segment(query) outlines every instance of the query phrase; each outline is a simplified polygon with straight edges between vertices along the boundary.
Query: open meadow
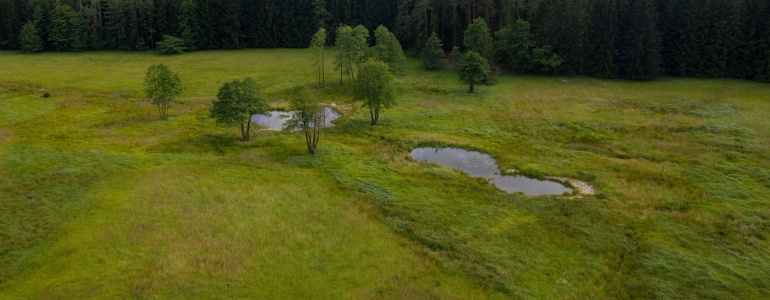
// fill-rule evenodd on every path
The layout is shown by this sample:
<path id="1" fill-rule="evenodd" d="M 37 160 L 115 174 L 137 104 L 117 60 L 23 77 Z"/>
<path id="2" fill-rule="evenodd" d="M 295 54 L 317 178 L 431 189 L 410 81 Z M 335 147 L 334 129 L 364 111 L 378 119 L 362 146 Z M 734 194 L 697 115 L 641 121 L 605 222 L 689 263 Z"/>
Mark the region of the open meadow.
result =
<path id="1" fill-rule="evenodd" d="M 210 116 L 211 103 L 223 83 L 248 76 L 256 79 L 273 108 L 287 108 L 286 94 L 296 85 L 316 86 L 317 80 L 311 52 L 305 49 L 205 51 L 162 57 L 153 52 L 105 52 L 22 54 L 0 51 L 0 299 L 250 298 L 459 299 L 489 298 L 590 299 L 646 298 L 653 299 L 761 299 L 770 294 L 770 85 L 736 80 L 669 78 L 646 82 L 569 77 L 498 75 L 493 85 L 481 85 L 470 95 L 454 70 L 423 72 L 419 61 L 410 57 L 406 75 L 396 77 L 397 106 L 382 113 L 379 126 L 369 126 L 369 112 L 353 101 L 331 65 L 333 55 L 327 54 L 325 102 L 347 108 L 337 126 L 323 130 L 317 156 L 308 156 L 302 134 L 258 130 L 249 142 L 240 142 L 237 128 L 217 126 Z M 559 176 L 590 182 L 599 193 L 581 197 L 508 195 L 480 179 L 437 165 L 417 162 L 408 155 L 419 146 L 452 146 L 491 154 L 503 170 L 515 169 L 534 177 Z M 166 120 L 160 122 L 156 107 L 143 100 L 143 74 L 151 64 L 163 62 L 178 73 L 186 89 Z"/>

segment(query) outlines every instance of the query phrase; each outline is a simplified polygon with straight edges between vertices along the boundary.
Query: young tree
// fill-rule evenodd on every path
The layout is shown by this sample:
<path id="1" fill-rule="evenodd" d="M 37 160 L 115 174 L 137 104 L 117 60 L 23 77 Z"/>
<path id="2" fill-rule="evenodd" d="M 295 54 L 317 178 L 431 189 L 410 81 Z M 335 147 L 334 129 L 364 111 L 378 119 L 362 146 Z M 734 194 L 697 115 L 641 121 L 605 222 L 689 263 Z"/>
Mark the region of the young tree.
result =
<path id="1" fill-rule="evenodd" d="M 464 57 L 461 64 L 459 73 L 461 80 L 470 84 L 470 88 L 469 93 L 474 93 L 476 84 L 484 81 L 490 70 L 489 63 L 484 57 L 473 51 L 469 51 Z"/>
<path id="2" fill-rule="evenodd" d="M 251 116 L 255 114 L 262 113 L 268 110 L 269 106 L 266 101 L 262 96 L 261 91 L 255 80 L 247 76 L 243 81 L 237 80 L 223 84 L 220 88 L 217 96 L 217 100 L 213 101 L 213 106 L 211 110 L 211 114 L 216 120 L 217 124 L 225 124 L 231 126 L 240 125 L 241 135 L 241 141 L 248 141 L 250 138 Z"/>
<path id="3" fill-rule="evenodd" d="M 446 54 L 443 49 L 443 46 L 441 41 L 434 32 L 427 41 L 423 49 L 422 48 L 421 56 L 423 60 L 423 68 L 427 70 L 439 70 L 445 68 L 445 60 Z"/>
<path id="4" fill-rule="evenodd" d="M 43 50 L 43 42 L 35 26 L 32 21 L 28 21 L 22 28 L 19 35 L 19 43 L 21 47 L 23 52 L 27 53 L 31 53 L 38 52 Z"/>
<path id="5" fill-rule="evenodd" d="M 488 61 L 493 59 L 492 37 L 489 29 L 483 18 L 477 18 L 469 25 L 464 33 L 463 44 L 467 51 L 473 51 L 479 54 Z"/>
<path id="6" fill-rule="evenodd" d="M 393 80 L 393 75 L 389 72 L 387 63 L 379 61 L 369 60 L 362 64 L 359 70 L 358 78 L 355 83 L 354 90 L 354 100 L 364 100 L 363 107 L 368 107 L 371 119 L 371 125 L 377 125 L 381 111 L 387 108 L 392 107 L 395 103 Z"/>
<path id="7" fill-rule="evenodd" d="M 352 69 L 352 65 L 353 63 L 352 58 L 354 50 L 353 49 L 353 29 L 349 26 L 345 25 L 338 28 L 335 43 L 336 50 L 337 50 L 335 62 L 335 70 L 340 69 L 340 84 L 343 84 L 343 74 L 347 74 L 349 83 L 351 83 Z"/>
<path id="8" fill-rule="evenodd" d="M 162 64 L 153 64 L 148 68 L 144 82 L 147 99 L 153 104 L 157 106 L 162 120 L 166 120 L 168 117 L 168 108 L 183 91 L 183 87 L 180 79 L 177 74 L 170 70 L 166 65 L 161 63 Z"/>
<path id="9" fill-rule="evenodd" d="M 193 51 L 197 49 L 198 39 L 200 35 L 200 28 L 197 13 L 198 8 L 194 0 L 186 0 L 181 3 L 179 15 L 179 28 L 181 36 L 189 50 Z"/>
<path id="10" fill-rule="evenodd" d="M 325 28 L 319 28 L 312 38 L 310 44 L 310 48 L 314 51 L 316 56 L 315 63 L 317 67 L 319 84 L 321 88 L 325 87 L 325 46 L 327 34 Z"/>
<path id="11" fill-rule="evenodd" d="M 367 53 L 369 50 L 369 41 L 370 35 L 368 29 L 362 25 L 358 25 L 353 28 L 352 43 L 351 62 L 355 63 L 356 67 L 360 67 L 360 65 L 366 61 L 367 57 Z M 350 71 L 353 75 L 353 67 L 354 66 L 350 65 Z"/>
<path id="12" fill-rule="evenodd" d="M 290 95 L 291 101 L 290 108 L 294 113 L 291 118 L 284 125 L 284 130 L 293 130 L 298 128 L 303 131 L 305 138 L 308 151 L 311 155 L 316 154 L 317 147 L 320 137 L 321 130 L 324 126 L 326 120 L 326 116 L 323 109 L 318 100 L 318 95 L 307 90 L 307 88 L 299 86 L 295 88 Z"/>
<path id="13" fill-rule="evenodd" d="M 405 71 L 406 58 L 403 52 L 401 45 L 393 33 L 392 33 L 384 26 L 380 25 L 375 31 L 376 44 L 374 48 L 375 56 L 374 58 L 382 61 L 389 65 L 390 71 L 395 74 L 403 74 Z"/>

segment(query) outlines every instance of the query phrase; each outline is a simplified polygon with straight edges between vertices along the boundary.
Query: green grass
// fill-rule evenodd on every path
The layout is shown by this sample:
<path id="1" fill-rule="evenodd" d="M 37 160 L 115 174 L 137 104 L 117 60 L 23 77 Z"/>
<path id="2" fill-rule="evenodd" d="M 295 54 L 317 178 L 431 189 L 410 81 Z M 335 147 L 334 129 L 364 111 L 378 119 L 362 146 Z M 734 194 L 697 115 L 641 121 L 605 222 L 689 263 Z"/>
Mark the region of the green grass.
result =
<path id="1" fill-rule="evenodd" d="M 397 79 L 399 105 L 382 113 L 381 126 L 369 127 L 368 113 L 359 108 L 322 135 L 318 156 L 307 156 L 300 135 L 259 131 L 249 143 L 238 142 L 237 129 L 217 127 L 207 113 L 220 83 L 247 76 L 257 79 L 274 107 L 286 106 L 283 96 L 295 84 L 314 84 L 311 54 L 305 50 L 276 50 L 204 51 L 175 56 L 160 56 L 147 52 L 50 53 L 27 55 L 0 51 L 0 260 L 0 298 L 398 298 L 731 298 L 760 299 L 770 292 L 770 128 L 770 85 L 731 80 L 665 79 L 648 82 L 612 81 L 578 77 L 499 76 L 494 86 L 479 86 L 477 94 L 468 94 L 454 71 L 425 72 L 411 59 L 408 74 Z M 422 145 L 465 147 L 494 155 L 502 169 L 516 168 L 532 176 L 566 176 L 588 181 L 597 187 L 600 194 L 575 200 L 548 196 L 534 197 L 502 193 L 485 182 L 442 167 L 417 163 L 408 157 L 409 150 Z M 164 62 L 178 73 L 187 87 L 180 104 L 171 107 L 169 121 L 158 121 L 156 109 L 141 99 L 143 73 L 150 64 Z M 324 100 L 347 105 L 349 97 L 329 65 Z M 42 99 L 44 89 L 53 95 Z"/>

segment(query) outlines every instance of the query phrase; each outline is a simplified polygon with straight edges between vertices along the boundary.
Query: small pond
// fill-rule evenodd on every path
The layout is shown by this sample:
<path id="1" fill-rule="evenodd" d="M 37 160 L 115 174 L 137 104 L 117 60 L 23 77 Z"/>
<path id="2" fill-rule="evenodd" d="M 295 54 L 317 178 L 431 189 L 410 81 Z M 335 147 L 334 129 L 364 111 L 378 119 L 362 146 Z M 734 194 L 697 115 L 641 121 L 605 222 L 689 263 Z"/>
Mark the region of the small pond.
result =
<path id="1" fill-rule="evenodd" d="M 494 158 L 487 154 L 455 148 L 438 148 L 424 147 L 415 149 L 410 154 L 411 157 L 419 161 L 433 163 L 463 171 L 472 177 L 479 177 L 489 179 L 499 189 L 509 193 L 521 192 L 529 196 L 548 195 L 561 195 L 565 193 L 571 193 L 574 191 L 558 182 L 531 178 L 519 175 L 502 175 L 500 170 Z"/>
<path id="2" fill-rule="evenodd" d="M 282 129 L 284 124 L 294 115 L 294 112 L 276 111 L 269 111 L 268 114 L 256 114 L 251 117 L 251 121 L 256 124 L 274 129 Z M 336 126 L 331 122 L 340 118 L 341 114 L 329 107 L 324 107 L 322 112 L 325 116 L 324 128 L 327 127 L 331 127 Z"/>

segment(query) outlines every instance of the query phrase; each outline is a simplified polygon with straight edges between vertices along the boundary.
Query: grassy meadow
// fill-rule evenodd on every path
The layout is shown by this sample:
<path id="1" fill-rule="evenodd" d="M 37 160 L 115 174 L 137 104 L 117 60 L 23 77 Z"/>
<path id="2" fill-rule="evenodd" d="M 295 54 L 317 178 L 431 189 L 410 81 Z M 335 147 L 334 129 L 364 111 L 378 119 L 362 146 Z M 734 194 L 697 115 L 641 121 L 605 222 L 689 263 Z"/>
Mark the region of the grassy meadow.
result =
<path id="1" fill-rule="evenodd" d="M 648 82 L 614 81 L 577 77 L 496 76 L 494 85 L 478 87 L 477 94 L 469 94 L 454 71 L 424 72 L 417 60 L 410 60 L 407 74 L 396 78 L 398 105 L 382 114 L 379 126 L 369 126 L 369 113 L 351 101 L 327 55 L 325 102 L 351 107 L 338 125 L 323 132 L 317 156 L 308 156 L 301 134 L 257 131 L 250 142 L 238 142 L 239 129 L 216 126 L 208 111 L 221 83 L 249 76 L 257 80 L 273 107 L 286 108 L 284 96 L 294 85 L 317 83 L 309 50 L 255 50 L 203 51 L 170 57 L 144 52 L 49 53 L 28 55 L 0 51 L 0 299 L 169 298 L 227 299 L 234 298 L 473 299 L 485 298 L 594 299 L 761 299 L 770 293 L 770 84 L 706 79 L 664 79 Z M 567 176 L 592 183 L 599 194 L 575 199 L 553 196 L 530 197 L 501 192 L 486 182 L 440 166 L 415 162 L 407 154 L 418 146 L 454 146 L 492 154 L 502 169 L 515 169 L 532 176 Z M 143 100 L 142 83 L 147 66 L 161 61 L 179 74 L 186 88 L 179 103 L 171 107 L 168 121 L 160 121 L 155 107 Z"/>

